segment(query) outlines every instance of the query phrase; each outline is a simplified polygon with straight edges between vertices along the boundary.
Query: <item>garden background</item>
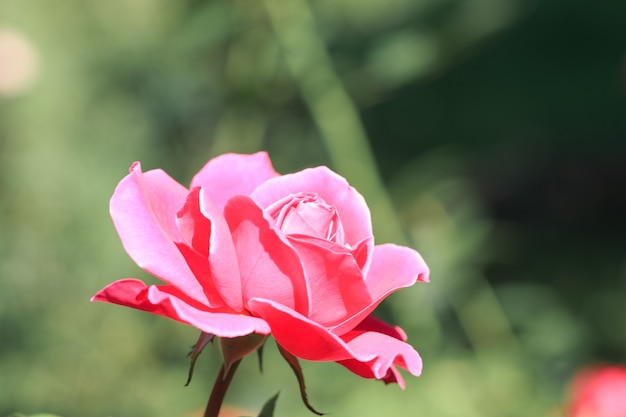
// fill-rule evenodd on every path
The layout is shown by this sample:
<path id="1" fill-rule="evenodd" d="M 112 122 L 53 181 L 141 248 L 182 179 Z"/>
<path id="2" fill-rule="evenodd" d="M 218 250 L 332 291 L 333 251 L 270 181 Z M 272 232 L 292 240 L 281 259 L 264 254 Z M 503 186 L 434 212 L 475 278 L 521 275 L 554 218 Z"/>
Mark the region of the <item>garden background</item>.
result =
<path id="1" fill-rule="evenodd" d="M 162 168 L 184 185 L 208 159 L 221 153 L 267 151 L 281 174 L 323 163 L 339 172 L 364 194 L 372 209 L 377 242 L 394 241 L 419 249 L 431 268 L 431 284 L 420 284 L 391 296 L 378 311 L 381 316 L 402 326 L 425 362 L 421 378 L 407 377 L 407 391 L 355 376 L 336 364 L 303 363 L 311 403 L 334 416 L 419 416 L 454 417 L 559 416 L 571 376 L 584 365 L 626 361 L 626 11 L 626 1 L 540 0 L 109 0 L 1 0 L 0 5 L 0 414 L 49 412 L 64 416 L 191 416 L 203 408 L 219 364 L 217 348 L 207 348 L 199 360 L 191 386 L 185 388 L 190 348 L 197 338 L 196 330 L 162 318 L 89 300 L 94 293 L 116 278 L 136 277 L 155 282 L 126 256 L 108 215 L 108 199 L 132 162 L 140 159 L 145 169 Z M 271 395 L 281 390 L 276 416 L 306 416 L 292 373 L 270 342 L 265 350 L 265 371 L 260 374 L 254 357 L 244 361 L 226 401 L 256 412 Z"/>

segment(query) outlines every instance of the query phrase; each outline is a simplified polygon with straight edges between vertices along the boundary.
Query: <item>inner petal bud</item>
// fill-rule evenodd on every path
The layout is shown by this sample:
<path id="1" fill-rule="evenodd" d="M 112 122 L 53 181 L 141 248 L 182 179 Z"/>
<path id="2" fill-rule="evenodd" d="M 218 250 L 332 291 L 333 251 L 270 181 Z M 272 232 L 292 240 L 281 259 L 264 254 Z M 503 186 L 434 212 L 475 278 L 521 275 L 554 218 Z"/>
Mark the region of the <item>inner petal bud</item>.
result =
<path id="1" fill-rule="evenodd" d="M 275 218 L 277 223 L 285 235 L 301 235 L 314 237 L 342 244 L 344 239 L 342 226 L 339 217 L 335 208 L 329 205 L 315 194 L 304 193 L 292 196 L 279 210 Z"/>

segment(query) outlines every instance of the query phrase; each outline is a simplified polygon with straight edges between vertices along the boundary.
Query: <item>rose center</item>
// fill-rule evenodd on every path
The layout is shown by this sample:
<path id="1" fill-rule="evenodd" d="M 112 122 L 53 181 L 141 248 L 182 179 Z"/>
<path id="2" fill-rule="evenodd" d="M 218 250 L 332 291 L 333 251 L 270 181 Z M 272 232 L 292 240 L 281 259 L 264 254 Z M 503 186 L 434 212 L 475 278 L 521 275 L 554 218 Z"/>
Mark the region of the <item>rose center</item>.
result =
<path id="1" fill-rule="evenodd" d="M 343 228 L 339 217 L 335 207 L 328 204 L 316 194 L 302 193 L 291 197 L 274 213 L 274 218 L 285 235 L 302 235 L 314 237 L 335 242 L 340 244 L 344 244 L 344 237 Z"/>

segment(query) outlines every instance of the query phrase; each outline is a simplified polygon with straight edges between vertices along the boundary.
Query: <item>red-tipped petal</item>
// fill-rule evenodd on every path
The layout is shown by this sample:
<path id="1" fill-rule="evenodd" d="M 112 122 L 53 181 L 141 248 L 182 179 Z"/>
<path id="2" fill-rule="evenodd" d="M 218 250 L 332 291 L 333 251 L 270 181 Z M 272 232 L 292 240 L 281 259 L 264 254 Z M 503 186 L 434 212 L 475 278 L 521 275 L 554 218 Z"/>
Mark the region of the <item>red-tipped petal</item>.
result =
<path id="1" fill-rule="evenodd" d="M 227 304 L 236 311 L 241 311 L 243 308 L 243 299 L 240 275 L 237 256 L 229 227 L 224 216 L 208 197 L 204 189 L 201 189 L 199 196 L 200 198 L 200 207 L 201 211 L 205 217 L 211 220 L 213 228 L 210 239 L 209 256 L 210 269 L 212 273 L 215 286 Z"/>
<path id="2" fill-rule="evenodd" d="M 371 331 L 367 332 L 355 331 L 342 336 L 342 338 L 352 350 L 362 355 L 375 354 L 377 359 L 364 363 L 353 360 L 341 361 L 339 363 L 361 376 L 368 378 L 374 378 L 382 380 L 387 383 L 396 382 L 404 389 L 404 382 L 399 373 L 395 369 L 395 365 L 405 369 L 415 376 L 420 376 L 422 369 L 422 359 L 412 346 L 394 337 L 384 334 Z"/>
<path id="3" fill-rule="evenodd" d="M 166 317 L 195 327 L 206 333 L 222 337 L 237 337 L 247 335 L 252 333 L 269 334 L 270 329 L 266 322 L 260 318 L 238 314 L 206 311 L 201 305 L 173 287 L 169 286 L 147 286 L 141 281 L 134 279 L 124 279 L 113 283 L 103 289 L 93 297 L 91 301 L 102 301 L 125 306 L 141 310 Z"/>
<path id="4" fill-rule="evenodd" d="M 419 254 L 410 248 L 389 244 L 375 245 L 371 264 L 365 280 L 373 301 L 370 305 L 333 329 L 336 334 L 340 335 L 352 329 L 366 318 L 388 295 L 402 288 L 408 287 L 419 281 L 428 282 L 429 269 Z"/>
<path id="5" fill-rule="evenodd" d="M 414 375 L 420 375 L 422 363 L 418 353 L 409 345 L 393 337 L 381 333 L 356 331 L 350 332 L 340 338 L 325 328 L 294 311 L 269 300 L 253 299 L 248 302 L 252 312 L 265 320 L 271 328 L 272 334 L 278 343 L 289 352 L 297 357 L 307 360 L 316 361 L 337 361 L 360 375 L 385 380 L 392 383 L 391 375 L 399 375 L 393 370 L 396 365 L 406 369 Z M 400 382 L 401 378 L 394 378 L 393 382 Z M 352 361 L 357 361 L 359 365 L 355 365 Z"/>
<path id="6" fill-rule="evenodd" d="M 360 323 L 352 330 L 357 331 L 371 331 L 388 335 L 402 341 L 407 341 L 407 336 L 403 329 L 397 326 L 391 325 L 376 317 L 372 315 L 369 315 Z"/>
<path id="7" fill-rule="evenodd" d="M 402 342 L 406 341 L 407 337 L 405 333 L 400 327 L 391 325 L 383 321 L 372 315 L 369 315 L 350 332 L 341 338 L 345 340 L 349 340 L 365 332 L 372 332 L 388 336 Z M 373 364 L 368 364 L 352 360 L 348 360 L 338 362 L 360 376 L 367 378 L 377 378 L 373 370 Z M 380 379 L 387 383 L 398 383 L 401 388 L 405 388 L 404 381 L 402 377 L 395 367 L 391 366 L 385 376 Z M 409 356 L 413 356 L 413 373 L 418 376 L 421 371 L 421 359 L 415 363 L 415 357 L 407 348 L 400 345 L 402 349 L 406 349 Z M 405 361 L 401 357 L 398 361 L 394 361 L 394 365 L 399 365 L 406 369 Z"/>
<path id="8" fill-rule="evenodd" d="M 266 219 L 262 210 L 251 198 L 243 196 L 236 196 L 231 199 L 225 207 L 224 214 L 230 228 L 238 259 L 244 303 L 254 297 L 270 299 L 299 311 L 306 312 L 308 308 L 307 292 L 304 274 L 298 255 L 277 229 L 273 221 Z"/>
<path id="9" fill-rule="evenodd" d="M 194 188 L 188 194 L 186 198 L 185 203 L 181 209 L 176 213 L 176 223 L 178 228 L 186 243 L 202 256 L 208 258 L 210 237 L 212 233 L 212 228 L 211 221 L 201 212 L 200 205 L 200 195 L 201 188 Z"/>
<path id="10" fill-rule="evenodd" d="M 370 379 L 380 379 L 387 384 L 392 383 L 396 383 L 403 389 L 405 389 L 405 383 L 400 373 L 395 366 L 391 366 L 385 376 L 381 378 L 377 378 L 372 369 L 372 363 L 363 363 L 350 358 L 350 360 L 336 361 L 340 364 L 348 369 L 352 372 L 364 378 Z"/>
<path id="11" fill-rule="evenodd" d="M 345 343 L 338 337 L 331 333 L 325 328 L 293 310 L 271 300 L 254 298 L 247 303 L 253 315 L 261 317 L 270 325 L 272 333 L 277 342 L 292 354 L 302 359 L 314 361 L 334 361 L 354 358 L 352 354 Z M 367 361 L 374 359 L 374 355 L 359 359 Z"/>
<path id="12" fill-rule="evenodd" d="M 368 306 L 372 301 L 358 265 L 350 252 L 336 245 L 324 245 L 325 242 L 312 239 L 293 237 L 289 240 L 297 251 L 305 269 L 309 300 L 309 312 L 307 316 L 312 320 L 326 327 L 334 326 Z M 339 250 L 333 252 L 333 248 Z"/>
<path id="13" fill-rule="evenodd" d="M 207 291 L 222 297 L 223 301 L 235 311 L 241 311 L 243 307 L 241 288 L 237 258 L 229 227 L 223 215 L 210 200 L 202 188 L 196 187 L 189 194 L 184 207 L 177 213 L 177 224 L 186 240 L 194 250 L 182 251 L 195 274 L 202 282 Z"/>

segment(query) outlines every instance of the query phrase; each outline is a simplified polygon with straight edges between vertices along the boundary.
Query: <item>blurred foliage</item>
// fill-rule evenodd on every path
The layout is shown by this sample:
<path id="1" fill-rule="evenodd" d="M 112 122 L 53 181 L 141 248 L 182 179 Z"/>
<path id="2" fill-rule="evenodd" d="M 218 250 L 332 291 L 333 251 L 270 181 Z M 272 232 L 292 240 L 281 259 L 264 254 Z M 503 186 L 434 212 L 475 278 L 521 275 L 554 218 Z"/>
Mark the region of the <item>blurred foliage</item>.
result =
<path id="1" fill-rule="evenodd" d="M 185 389 L 189 348 L 198 336 L 193 329 L 139 312 L 88 301 L 96 291 L 114 279 L 131 276 L 153 281 L 126 257 L 108 217 L 108 198 L 132 162 L 140 159 L 146 169 L 161 167 L 185 185 L 209 157 L 228 151 L 247 152 L 267 149 L 280 173 L 325 163 L 347 177 L 368 199 L 378 241 L 395 241 L 417 247 L 432 268 L 432 283 L 395 293 L 380 309 L 380 315 L 403 326 L 425 361 L 423 377 L 407 379 L 407 391 L 360 379 L 334 364 L 303 363 L 312 404 L 335 415 L 518 416 L 558 415 L 567 379 L 582 365 L 599 361 L 626 362 L 626 191 L 626 2 L 606 0 L 591 4 L 581 0 L 227 0 L 41 1 L 3 0 L 0 9 L 0 414 L 49 412 L 61 415 L 191 416 L 203 407 L 219 363 L 219 353 L 209 348 L 199 360 L 193 383 Z M 257 411 L 274 392 L 283 391 L 275 409 L 278 416 L 306 415 L 292 374 L 269 343 L 262 376 L 253 360 L 244 361 L 226 401 Z"/>
<path id="2" fill-rule="evenodd" d="M 38 414 L 27 416 L 17 413 L 9 416 L 10 417 L 60 417 L 55 415 L 49 414 Z"/>

